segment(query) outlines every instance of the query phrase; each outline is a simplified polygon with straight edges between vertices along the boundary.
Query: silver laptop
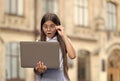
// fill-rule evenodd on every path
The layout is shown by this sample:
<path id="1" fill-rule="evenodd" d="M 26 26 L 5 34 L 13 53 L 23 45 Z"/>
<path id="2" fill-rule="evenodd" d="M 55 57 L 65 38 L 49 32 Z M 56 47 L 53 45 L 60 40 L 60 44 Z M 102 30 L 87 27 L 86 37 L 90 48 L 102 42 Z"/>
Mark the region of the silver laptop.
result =
<path id="1" fill-rule="evenodd" d="M 40 42 L 28 42 L 22 41 L 24 42 L 20 42 L 20 49 L 21 63 L 21 67 L 26 68 L 32 68 L 36 67 L 37 62 L 42 61 L 44 62 L 47 67 L 48 68 L 52 69 L 50 68 L 58 69 L 59 67 L 59 46 L 58 42 L 42 42 L 44 41 Z"/>

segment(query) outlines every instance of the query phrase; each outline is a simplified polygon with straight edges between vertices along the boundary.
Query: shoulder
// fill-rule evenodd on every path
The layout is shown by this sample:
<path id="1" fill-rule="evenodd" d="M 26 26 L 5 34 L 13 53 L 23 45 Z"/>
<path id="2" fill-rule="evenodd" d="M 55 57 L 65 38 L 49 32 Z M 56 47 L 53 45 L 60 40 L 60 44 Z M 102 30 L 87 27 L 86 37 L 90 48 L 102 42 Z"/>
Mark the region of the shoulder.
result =
<path id="1" fill-rule="evenodd" d="M 38 39 L 34 41 L 38 42 L 41 40 Z"/>

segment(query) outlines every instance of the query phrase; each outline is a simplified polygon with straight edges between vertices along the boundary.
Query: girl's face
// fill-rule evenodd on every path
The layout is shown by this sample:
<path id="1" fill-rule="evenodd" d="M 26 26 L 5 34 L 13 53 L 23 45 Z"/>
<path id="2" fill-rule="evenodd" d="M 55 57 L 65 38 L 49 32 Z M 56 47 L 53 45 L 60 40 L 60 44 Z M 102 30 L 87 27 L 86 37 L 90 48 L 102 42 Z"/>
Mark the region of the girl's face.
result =
<path id="1" fill-rule="evenodd" d="M 50 20 L 49 20 L 45 22 L 42 27 L 44 32 L 46 36 L 50 38 L 54 37 L 54 36 L 56 32 L 56 26 L 55 28 L 56 24 L 54 23 Z"/>

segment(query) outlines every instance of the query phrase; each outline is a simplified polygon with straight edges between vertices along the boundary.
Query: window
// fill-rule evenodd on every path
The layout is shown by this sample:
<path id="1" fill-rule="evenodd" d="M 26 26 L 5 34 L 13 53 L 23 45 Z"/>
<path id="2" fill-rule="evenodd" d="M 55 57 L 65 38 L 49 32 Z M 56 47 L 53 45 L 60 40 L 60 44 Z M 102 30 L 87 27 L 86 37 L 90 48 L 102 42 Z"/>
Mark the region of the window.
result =
<path id="1" fill-rule="evenodd" d="M 116 22 L 116 7 L 113 3 L 109 2 L 107 2 L 107 14 L 106 18 L 107 16 L 106 21 L 106 30 L 108 30 L 115 31 L 116 29 L 116 25 L 117 27 Z"/>
<path id="2" fill-rule="evenodd" d="M 75 0 L 75 24 L 77 25 L 84 26 L 84 27 L 88 26 L 88 0 Z"/>
<path id="3" fill-rule="evenodd" d="M 25 69 L 21 68 L 20 63 L 20 59 L 19 52 L 20 54 L 19 48 L 19 44 L 14 42 L 10 43 L 9 42 L 6 46 L 6 77 L 7 81 L 16 81 L 14 80 L 20 81 L 24 81 L 24 70 Z"/>
<path id="4" fill-rule="evenodd" d="M 84 50 L 80 50 L 78 56 L 78 65 L 77 63 L 78 67 L 78 81 L 90 81 L 90 57 L 89 52 Z"/>
<path id="5" fill-rule="evenodd" d="M 59 0 L 42 0 L 43 4 L 42 5 L 43 14 L 48 13 L 46 12 L 55 13 L 57 14 L 58 7 L 57 2 Z"/>
<path id="6" fill-rule="evenodd" d="M 22 16 L 23 14 L 23 9 L 24 5 L 23 4 L 23 0 L 5 0 L 5 12 L 6 14 L 17 15 Z"/>

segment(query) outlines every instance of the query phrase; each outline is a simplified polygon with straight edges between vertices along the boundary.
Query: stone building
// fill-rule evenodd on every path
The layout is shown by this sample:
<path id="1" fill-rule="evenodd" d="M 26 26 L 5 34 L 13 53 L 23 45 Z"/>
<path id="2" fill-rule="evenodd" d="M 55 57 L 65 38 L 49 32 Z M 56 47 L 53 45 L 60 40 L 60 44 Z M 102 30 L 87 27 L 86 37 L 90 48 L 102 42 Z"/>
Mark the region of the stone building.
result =
<path id="1" fill-rule="evenodd" d="M 120 22 L 119 24 L 120 18 L 120 1 L 118 0 L 0 0 L 0 81 L 35 81 L 34 76 L 33 69 L 28 68 L 24 69 L 20 67 L 19 44 L 20 41 L 34 41 L 39 38 L 39 34 L 40 20 L 43 14 L 47 12 L 51 12 L 55 13 L 59 16 L 66 33 L 71 40 L 73 45 L 75 48 L 77 56 L 75 60 L 72 60 L 68 59 L 69 69 L 69 75 L 71 79 L 71 81 L 120 81 L 120 59 L 119 61 L 120 53 Z"/>

